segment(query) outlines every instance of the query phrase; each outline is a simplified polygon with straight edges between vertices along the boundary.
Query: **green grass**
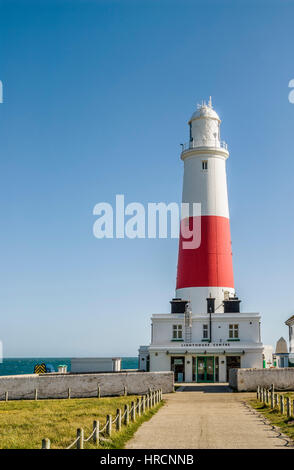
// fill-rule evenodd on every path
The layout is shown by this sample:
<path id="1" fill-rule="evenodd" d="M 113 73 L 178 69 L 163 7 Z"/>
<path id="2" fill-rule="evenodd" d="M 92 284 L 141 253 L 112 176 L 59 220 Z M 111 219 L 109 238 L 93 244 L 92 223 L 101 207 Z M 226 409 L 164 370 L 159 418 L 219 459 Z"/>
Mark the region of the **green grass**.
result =
<path id="1" fill-rule="evenodd" d="M 83 428 L 86 439 L 93 430 L 93 420 L 99 420 L 101 429 L 106 421 L 106 415 L 110 414 L 115 417 L 117 408 L 124 409 L 124 405 L 136 400 L 137 396 L 80 399 L 46 400 L 34 401 L 28 400 L 5 402 L 0 402 L 0 449 L 36 449 L 41 447 L 42 438 L 49 438 L 51 442 L 51 448 L 65 448 L 76 439 L 76 428 Z M 100 447 L 107 448 L 123 448 L 124 444 L 129 440 L 142 422 L 150 419 L 163 404 L 159 404 L 127 427 L 123 425 L 120 432 L 113 431 L 110 439 L 101 443 Z M 90 442 L 85 444 L 85 448 L 95 448 L 99 447 Z"/>
<path id="2" fill-rule="evenodd" d="M 290 417 L 288 418 L 286 414 L 282 415 L 277 407 L 273 409 L 261 402 L 257 400 L 249 400 L 248 403 L 255 409 L 268 419 L 271 423 L 281 429 L 282 432 L 289 437 L 294 440 L 294 418 Z M 290 393 L 283 393 L 284 398 L 289 397 L 293 405 L 294 393 L 288 392 Z M 286 405 L 285 408 L 286 411 Z M 293 409 L 292 412 L 293 415 Z"/>

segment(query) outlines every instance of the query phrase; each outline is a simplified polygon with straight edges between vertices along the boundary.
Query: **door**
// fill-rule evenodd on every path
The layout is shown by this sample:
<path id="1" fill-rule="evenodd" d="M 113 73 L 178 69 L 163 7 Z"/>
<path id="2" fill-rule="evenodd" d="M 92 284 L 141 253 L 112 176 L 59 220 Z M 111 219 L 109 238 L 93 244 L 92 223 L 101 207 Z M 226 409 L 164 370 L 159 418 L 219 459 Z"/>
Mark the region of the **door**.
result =
<path id="1" fill-rule="evenodd" d="M 201 357 L 197 357 L 197 382 L 214 382 L 214 357 L 208 357 L 205 356 Z"/>
<path id="2" fill-rule="evenodd" d="M 171 357 L 171 369 L 174 373 L 174 378 L 175 382 L 184 382 L 185 380 L 185 357 Z"/>

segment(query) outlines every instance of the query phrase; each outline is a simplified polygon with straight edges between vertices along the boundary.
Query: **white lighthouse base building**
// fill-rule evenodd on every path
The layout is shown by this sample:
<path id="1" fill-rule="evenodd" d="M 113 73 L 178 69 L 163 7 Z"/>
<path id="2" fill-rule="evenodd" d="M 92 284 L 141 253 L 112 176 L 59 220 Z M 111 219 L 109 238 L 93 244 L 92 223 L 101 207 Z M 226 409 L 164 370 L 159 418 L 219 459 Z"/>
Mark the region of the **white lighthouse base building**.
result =
<path id="1" fill-rule="evenodd" d="M 187 314 L 152 314 L 152 337 L 150 346 L 141 346 L 139 350 L 139 369 L 154 371 L 173 371 L 177 382 L 192 382 L 203 383 L 228 382 L 229 368 L 263 368 L 263 347 L 260 337 L 260 315 L 256 313 L 239 313 L 230 313 L 198 314 L 191 317 L 191 327 L 185 326 Z M 209 336 L 211 330 L 211 340 Z"/>

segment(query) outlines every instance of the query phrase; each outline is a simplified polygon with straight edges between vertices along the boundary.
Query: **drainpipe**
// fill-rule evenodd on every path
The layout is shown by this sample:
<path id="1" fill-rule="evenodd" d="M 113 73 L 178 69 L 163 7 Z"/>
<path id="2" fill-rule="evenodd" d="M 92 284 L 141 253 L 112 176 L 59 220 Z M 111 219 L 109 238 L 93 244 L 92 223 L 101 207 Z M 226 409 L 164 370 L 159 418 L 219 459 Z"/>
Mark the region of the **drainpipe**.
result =
<path id="1" fill-rule="evenodd" d="M 207 313 L 209 313 L 209 338 L 210 344 L 212 341 L 212 313 L 216 312 L 215 311 L 215 298 L 212 298 L 211 296 L 205 300 L 207 300 Z"/>

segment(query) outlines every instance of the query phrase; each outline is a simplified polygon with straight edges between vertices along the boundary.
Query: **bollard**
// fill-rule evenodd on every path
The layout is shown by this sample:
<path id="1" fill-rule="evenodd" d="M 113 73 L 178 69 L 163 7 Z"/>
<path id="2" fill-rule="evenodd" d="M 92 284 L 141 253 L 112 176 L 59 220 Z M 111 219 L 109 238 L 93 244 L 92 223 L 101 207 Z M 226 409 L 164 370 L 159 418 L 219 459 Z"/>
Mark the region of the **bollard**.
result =
<path id="1" fill-rule="evenodd" d="M 106 430 L 106 434 L 109 436 L 111 436 L 112 432 L 112 417 L 111 415 L 107 415 Z"/>
<path id="2" fill-rule="evenodd" d="M 5 393 L 5 401 L 8 401 L 9 399 L 9 393 L 7 390 Z"/>
<path id="3" fill-rule="evenodd" d="M 127 403 L 124 407 L 124 424 L 127 425 L 129 424 L 129 406 Z"/>
<path id="4" fill-rule="evenodd" d="M 84 449 L 84 432 L 83 428 L 78 428 L 77 431 L 77 439 L 78 437 L 77 445 L 77 449 Z"/>
<path id="5" fill-rule="evenodd" d="M 146 406 L 146 398 L 145 394 L 142 398 L 142 413 L 145 414 Z"/>
<path id="6" fill-rule="evenodd" d="M 93 441 L 95 444 L 99 444 L 99 430 L 100 428 L 99 421 L 94 420 L 93 423 L 93 430 L 94 432 L 93 437 Z"/>
<path id="7" fill-rule="evenodd" d="M 128 387 L 124 386 L 124 393 L 123 391 L 124 396 L 127 396 L 127 388 Z"/>
<path id="8" fill-rule="evenodd" d="M 139 418 L 141 415 L 141 402 L 140 398 L 137 398 L 136 404 L 137 408 L 137 413 Z"/>
<path id="9" fill-rule="evenodd" d="M 72 389 L 68 388 L 68 399 L 72 398 L 71 397 L 71 390 Z"/>
<path id="10" fill-rule="evenodd" d="M 136 418 L 135 403 L 136 402 L 131 402 L 131 421 L 134 422 Z"/>
<path id="11" fill-rule="evenodd" d="M 121 409 L 117 409 L 116 416 L 117 420 L 116 418 L 116 430 L 119 431 L 121 430 Z"/>
<path id="12" fill-rule="evenodd" d="M 101 390 L 99 384 L 97 387 L 97 398 L 100 398 L 101 396 Z"/>
<path id="13" fill-rule="evenodd" d="M 42 439 L 42 449 L 50 449 L 50 439 L 44 438 L 46 439 Z"/>
<path id="14" fill-rule="evenodd" d="M 284 414 L 284 399 L 282 395 L 280 395 L 280 413 L 283 414 Z"/>
<path id="15" fill-rule="evenodd" d="M 291 416 L 291 402 L 289 397 L 286 398 L 286 403 L 287 417 L 290 418 Z"/>
<path id="16" fill-rule="evenodd" d="M 38 390 L 36 387 L 34 394 L 34 399 L 37 400 L 38 400 Z"/>

